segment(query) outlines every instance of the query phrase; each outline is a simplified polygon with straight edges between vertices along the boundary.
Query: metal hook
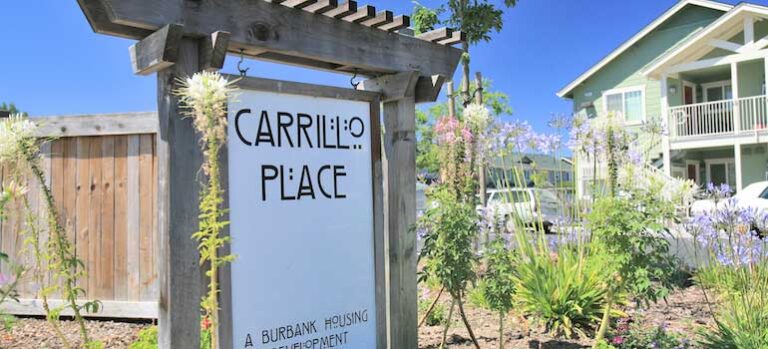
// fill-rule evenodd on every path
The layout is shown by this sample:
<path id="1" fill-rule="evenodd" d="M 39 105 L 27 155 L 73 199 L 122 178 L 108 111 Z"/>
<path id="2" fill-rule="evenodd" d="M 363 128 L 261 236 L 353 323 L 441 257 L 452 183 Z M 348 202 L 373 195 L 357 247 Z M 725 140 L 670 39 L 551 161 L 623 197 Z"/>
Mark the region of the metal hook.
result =
<path id="1" fill-rule="evenodd" d="M 247 71 L 251 68 L 244 68 L 246 69 L 241 68 L 241 65 L 244 61 L 244 49 L 241 48 L 239 51 L 240 51 L 240 60 L 237 64 L 237 69 L 239 72 L 241 77 L 246 77 L 247 73 Z"/>
<path id="2" fill-rule="evenodd" d="M 350 80 L 350 83 L 353 88 L 357 89 L 361 82 L 355 82 L 355 78 L 356 79 L 358 75 L 358 71 L 357 68 L 354 72 L 354 74 Z"/>

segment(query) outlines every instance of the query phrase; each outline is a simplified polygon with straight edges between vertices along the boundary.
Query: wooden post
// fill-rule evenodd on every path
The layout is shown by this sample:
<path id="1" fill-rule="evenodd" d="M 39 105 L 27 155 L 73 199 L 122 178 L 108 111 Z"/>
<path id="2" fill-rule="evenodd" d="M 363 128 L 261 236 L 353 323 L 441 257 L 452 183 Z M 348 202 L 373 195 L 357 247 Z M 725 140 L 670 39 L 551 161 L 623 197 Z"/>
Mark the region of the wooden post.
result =
<path id="1" fill-rule="evenodd" d="M 389 348 L 418 348 L 417 260 L 416 237 L 411 228 L 416 223 L 416 147 L 415 126 L 415 85 L 418 74 L 414 72 L 411 76 L 412 83 L 406 85 L 406 90 L 396 94 L 403 96 L 393 100 L 384 96 L 383 112 L 385 128 L 384 139 L 384 190 L 385 230 L 388 234 L 389 300 Z"/>
<path id="2" fill-rule="evenodd" d="M 454 85 L 452 80 L 447 82 L 448 109 L 449 117 L 451 118 L 455 118 L 456 116 L 456 109 L 454 95 Z"/>
<path id="3" fill-rule="evenodd" d="M 483 207 L 487 206 L 486 189 L 486 168 L 485 164 L 486 160 L 484 155 L 480 149 L 478 160 L 479 160 L 478 167 L 478 173 L 479 189 L 480 201 Z M 477 87 L 476 98 L 476 103 L 481 106 L 484 105 L 483 85 L 482 74 L 481 72 L 476 72 L 476 83 Z"/>
<path id="4" fill-rule="evenodd" d="M 193 128 L 191 118 L 183 119 L 175 93 L 176 79 L 192 75 L 200 70 L 199 59 L 199 40 L 182 38 L 177 62 L 173 66 L 158 73 L 158 101 L 160 132 L 157 146 L 158 162 L 158 214 L 157 223 L 160 250 L 159 265 L 160 290 L 159 311 L 159 349 L 198 348 L 200 344 L 200 301 L 204 287 L 199 264 L 199 255 L 196 242 L 190 237 L 198 228 L 198 194 L 200 186 L 198 176 L 203 159 L 198 138 Z"/>

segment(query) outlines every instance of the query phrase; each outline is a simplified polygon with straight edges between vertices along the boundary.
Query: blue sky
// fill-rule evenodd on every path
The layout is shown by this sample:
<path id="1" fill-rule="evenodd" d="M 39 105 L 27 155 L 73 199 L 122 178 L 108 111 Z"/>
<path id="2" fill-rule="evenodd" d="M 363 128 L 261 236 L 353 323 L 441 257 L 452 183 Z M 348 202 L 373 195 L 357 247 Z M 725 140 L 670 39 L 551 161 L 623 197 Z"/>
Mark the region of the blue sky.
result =
<path id="1" fill-rule="evenodd" d="M 11 101 L 32 115 L 64 115 L 156 110 L 156 89 L 154 76 L 133 76 L 127 49 L 134 41 L 94 34 L 74 0 L 27 0 L 22 1 L 5 1 L 2 5 L 3 18 L 0 27 L 2 50 L 0 54 L 0 101 Z M 515 113 L 510 118 L 530 121 L 538 131 L 545 131 L 547 121 L 553 113 L 569 113 L 571 104 L 557 97 L 555 92 L 575 78 L 674 4 L 675 0 L 620 1 L 614 0 L 521 0 L 516 8 L 506 10 L 504 31 L 493 36 L 493 41 L 475 46 L 472 53 L 473 70 L 479 70 L 494 81 L 494 88 L 508 94 Z M 349 76 L 338 75 L 248 60 L 249 75 L 349 87 Z M 411 0 L 369 0 L 370 4 L 402 13 L 411 13 Z M 235 72 L 236 57 L 230 56 L 224 71 Z M 429 7 L 442 1 L 422 0 Z"/>

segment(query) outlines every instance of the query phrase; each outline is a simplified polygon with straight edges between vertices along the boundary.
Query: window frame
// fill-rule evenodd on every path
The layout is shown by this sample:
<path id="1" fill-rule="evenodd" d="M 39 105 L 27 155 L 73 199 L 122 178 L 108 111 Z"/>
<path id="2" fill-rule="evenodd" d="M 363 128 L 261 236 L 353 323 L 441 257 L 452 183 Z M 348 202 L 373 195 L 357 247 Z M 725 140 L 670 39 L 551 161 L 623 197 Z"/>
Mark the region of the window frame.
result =
<path id="1" fill-rule="evenodd" d="M 647 120 L 646 115 L 646 85 L 638 85 L 636 86 L 632 86 L 612 89 L 603 91 L 602 98 L 603 109 L 606 115 L 610 112 L 608 109 L 608 96 L 620 94 L 622 101 L 622 106 L 621 117 L 626 125 L 637 125 L 641 124 Z M 631 121 L 626 119 L 626 95 L 633 92 L 640 92 L 641 106 L 641 116 L 639 120 L 633 120 Z"/>

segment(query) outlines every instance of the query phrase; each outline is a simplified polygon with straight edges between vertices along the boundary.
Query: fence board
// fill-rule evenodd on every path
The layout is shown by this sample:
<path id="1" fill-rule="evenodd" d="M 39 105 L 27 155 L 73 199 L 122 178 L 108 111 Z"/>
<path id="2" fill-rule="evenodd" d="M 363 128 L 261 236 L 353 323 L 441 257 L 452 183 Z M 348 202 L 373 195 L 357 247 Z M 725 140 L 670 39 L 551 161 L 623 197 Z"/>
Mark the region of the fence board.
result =
<path id="1" fill-rule="evenodd" d="M 100 299 L 114 299 L 114 232 L 115 196 L 113 184 L 114 180 L 115 160 L 115 139 L 111 136 L 103 137 L 101 158 L 102 166 L 101 170 L 102 176 L 101 190 L 102 190 L 101 229 L 98 259 L 97 290 L 94 296 Z"/>
<path id="2" fill-rule="evenodd" d="M 127 206 L 129 206 L 127 188 L 127 179 L 128 171 L 127 167 L 128 145 L 128 136 L 116 136 L 115 143 L 115 171 L 114 176 L 115 196 L 114 203 L 115 201 L 114 257 L 114 299 L 120 301 L 128 299 L 127 280 L 128 271 L 127 264 Z"/>
<path id="3" fill-rule="evenodd" d="M 154 214 L 154 209 L 152 189 L 154 180 L 151 178 L 153 170 L 153 149 L 152 137 L 147 135 L 142 135 L 140 138 L 140 153 L 139 157 L 140 183 L 139 187 L 140 193 L 139 205 L 140 207 L 140 263 L 140 278 L 141 300 L 147 300 L 152 298 L 151 289 L 151 283 L 156 282 L 155 264 L 153 260 L 153 248 L 154 242 L 152 238 L 154 227 L 152 224 L 152 217 Z"/>

